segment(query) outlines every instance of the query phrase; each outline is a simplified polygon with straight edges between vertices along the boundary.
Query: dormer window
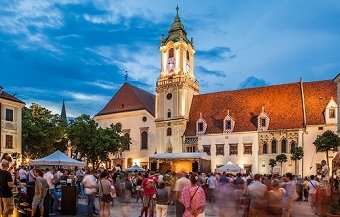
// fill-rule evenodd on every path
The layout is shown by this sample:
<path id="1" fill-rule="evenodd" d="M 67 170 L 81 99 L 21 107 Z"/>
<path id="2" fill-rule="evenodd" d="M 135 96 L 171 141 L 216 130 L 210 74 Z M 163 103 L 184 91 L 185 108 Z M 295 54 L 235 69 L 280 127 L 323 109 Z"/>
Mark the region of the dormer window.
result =
<path id="1" fill-rule="evenodd" d="M 269 127 L 269 123 L 270 121 L 269 116 L 265 113 L 264 108 L 265 107 L 262 107 L 262 111 L 260 115 L 258 117 L 258 131 L 267 131 Z"/>
<path id="2" fill-rule="evenodd" d="M 204 135 L 206 132 L 207 126 L 206 122 L 202 117 L 202 113 L 200 113 L 200 118 L 197 120 L 196 125 L 196 134 L 199 135 Z"/>
<path id="3" fill-rule="evenodd" d="M 225 133 L 229 133 L 233 132 L 234 128 L 235 122 L 229 113 L 229 109 L 227 112 L 228 112 L 226 117 L 224 118 L 223 123 L 223 132 Z"/>
<path id="4" fill-rule="evenodd" d="M 336 124 L 337 122 L 337 118 L 338 108 L 337 104 L 334 100 L 332 96 L 326 107 L 324 111 L 324 115 L 326 124 Z"/>

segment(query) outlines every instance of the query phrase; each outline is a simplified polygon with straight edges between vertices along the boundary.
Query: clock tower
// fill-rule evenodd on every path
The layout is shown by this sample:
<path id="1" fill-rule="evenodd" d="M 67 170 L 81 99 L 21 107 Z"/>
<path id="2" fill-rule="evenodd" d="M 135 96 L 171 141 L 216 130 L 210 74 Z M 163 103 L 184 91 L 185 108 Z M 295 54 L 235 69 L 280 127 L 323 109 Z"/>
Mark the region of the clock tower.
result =
<path id="1" fill-rule="evenodd" d="M 162 36 L 161 45 L 159 49 L 161 53 L 161 69 L 160 76 L 156 84 L 156 149 L 158 153 L 176 153 L 183 152 L 183 136 L 189 116 L 190 108 L 193 96 L 199 94 L 199 86 L 194 75 L 194 56 L 195 52 L 192 38 L 189 42 L 187 38 L 187 33 L 184 29 L 184 27 L 178 14 L 179 9 L 177 5 L 177 14 L 166 38 Z"/>

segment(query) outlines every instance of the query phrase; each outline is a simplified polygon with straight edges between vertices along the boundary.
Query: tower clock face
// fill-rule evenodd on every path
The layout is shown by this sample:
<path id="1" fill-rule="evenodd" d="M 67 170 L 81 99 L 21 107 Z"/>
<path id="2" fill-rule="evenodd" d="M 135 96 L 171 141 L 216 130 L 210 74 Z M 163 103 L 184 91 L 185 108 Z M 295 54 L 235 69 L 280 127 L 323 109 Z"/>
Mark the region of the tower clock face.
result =
<path id="1" fill-rule="evenodd" d="M 168 61 L 168 66 L 167 66 L 169 71 L 172 71 L 174 69 L 175 63 L 175 59 L 173 58 L 169 58 Z"/>
<path id="2" fill-rule="evenodd" d="M 188 62 L 186 62 L 186 72 L 189 73 L 190 71 L 190 63 Z"/>
<path id="3" fill-rule="evenodd" d="M 172 94 L 170 93 L 168 93 L 166 97 L 167 97 L 168 101 L 169 100 L 172 98 Z"/>

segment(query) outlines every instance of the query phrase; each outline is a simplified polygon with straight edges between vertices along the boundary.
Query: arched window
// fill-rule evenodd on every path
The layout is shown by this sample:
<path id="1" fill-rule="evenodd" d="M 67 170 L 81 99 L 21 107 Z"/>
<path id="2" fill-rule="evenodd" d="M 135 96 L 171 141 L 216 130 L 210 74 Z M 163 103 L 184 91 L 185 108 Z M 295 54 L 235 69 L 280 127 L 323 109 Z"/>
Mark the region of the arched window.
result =
<path id="1" fill-rule="evenodd" d="M 171 111 L 172 110 L 168 109 L 167 116 L 169 118 L 171 118 Z"/>
<path id="2" fill-rule="evenodd" d="M 291 149 L 296 147 L 296 142 L 293 140 L 291 143 Z"/>
<path id="3" fill-rule="evenodd" d="M 132 165 L 133 161 L 132 163 L 132 158 L 128 158 L 127 162 L 127 166 L 128 168 L 134 166 Z"/>
<path id="4" fill-rule="evenodd" d="M 187 50 L 186 55 L 186 59 L 189 60 L 190 60 L 189 50 L 188 52 Z"/>
<path id="5" fill-rule="evenodd" d="M 273 138 L 272 143 L 271 145 L 272 149 L 271 153 L 277 153 L 277 141 L 278 140 L 274 139 Z"/>
<path id="6" fill-rule="evenodd" d="M 285 139 L 284 138 L 281 142 L 281 153 L 287 153 L 287 140 Z"/>
<path id="7" fill-rule="evenodd" d="M 125 133 L 124 136 L 124 137 L 129 138 L 130 137 L 129 133 Z M 128 143 L 126 149 L 126 150 L 130 150 L 130 143 Z"/>
<path id="8" fill-rule="evenodd" d="M 167 128 L 167 136 L 171 136 L 172 134 L 172 129 L 171 128 Z"/>
<path id="9" fill-rule="evenodd" d="M 268 154 L 268 146 L 267 142 L 264 142 L 263 147 L 263 154 Z"/>
<path id="10" fill-rule="evenodd" d="M 141 134 L 141 149 L 148 149 L 148 133 L 145 131 L 144 130 Z"/>
<path id="11" fill-rule="evenodd" d="M 174 57 L 174 50 L 172 47 L 169 51 L 169 52 L 168 56 L 169 54 L 168 58 L 170 58 Z"/>

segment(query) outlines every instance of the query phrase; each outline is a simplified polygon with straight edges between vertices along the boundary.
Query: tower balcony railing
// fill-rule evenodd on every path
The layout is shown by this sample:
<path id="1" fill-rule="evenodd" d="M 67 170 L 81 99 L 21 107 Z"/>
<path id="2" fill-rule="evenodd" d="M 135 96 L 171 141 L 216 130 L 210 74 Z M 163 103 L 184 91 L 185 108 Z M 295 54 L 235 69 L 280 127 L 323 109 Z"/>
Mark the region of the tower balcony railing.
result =
<path id="1" fill-rule="evenodd" d="M 198 85 L 198 81 L 195 79 L 187 77 L 180 77 L 174 76 L 172 77 L 168 77 L 165 79 L 161 79 L 157 81 L 157 86 L 160 86 L 174 84 L 180 83 L 187 82 L 191 83 L 195 85 Z"/>

